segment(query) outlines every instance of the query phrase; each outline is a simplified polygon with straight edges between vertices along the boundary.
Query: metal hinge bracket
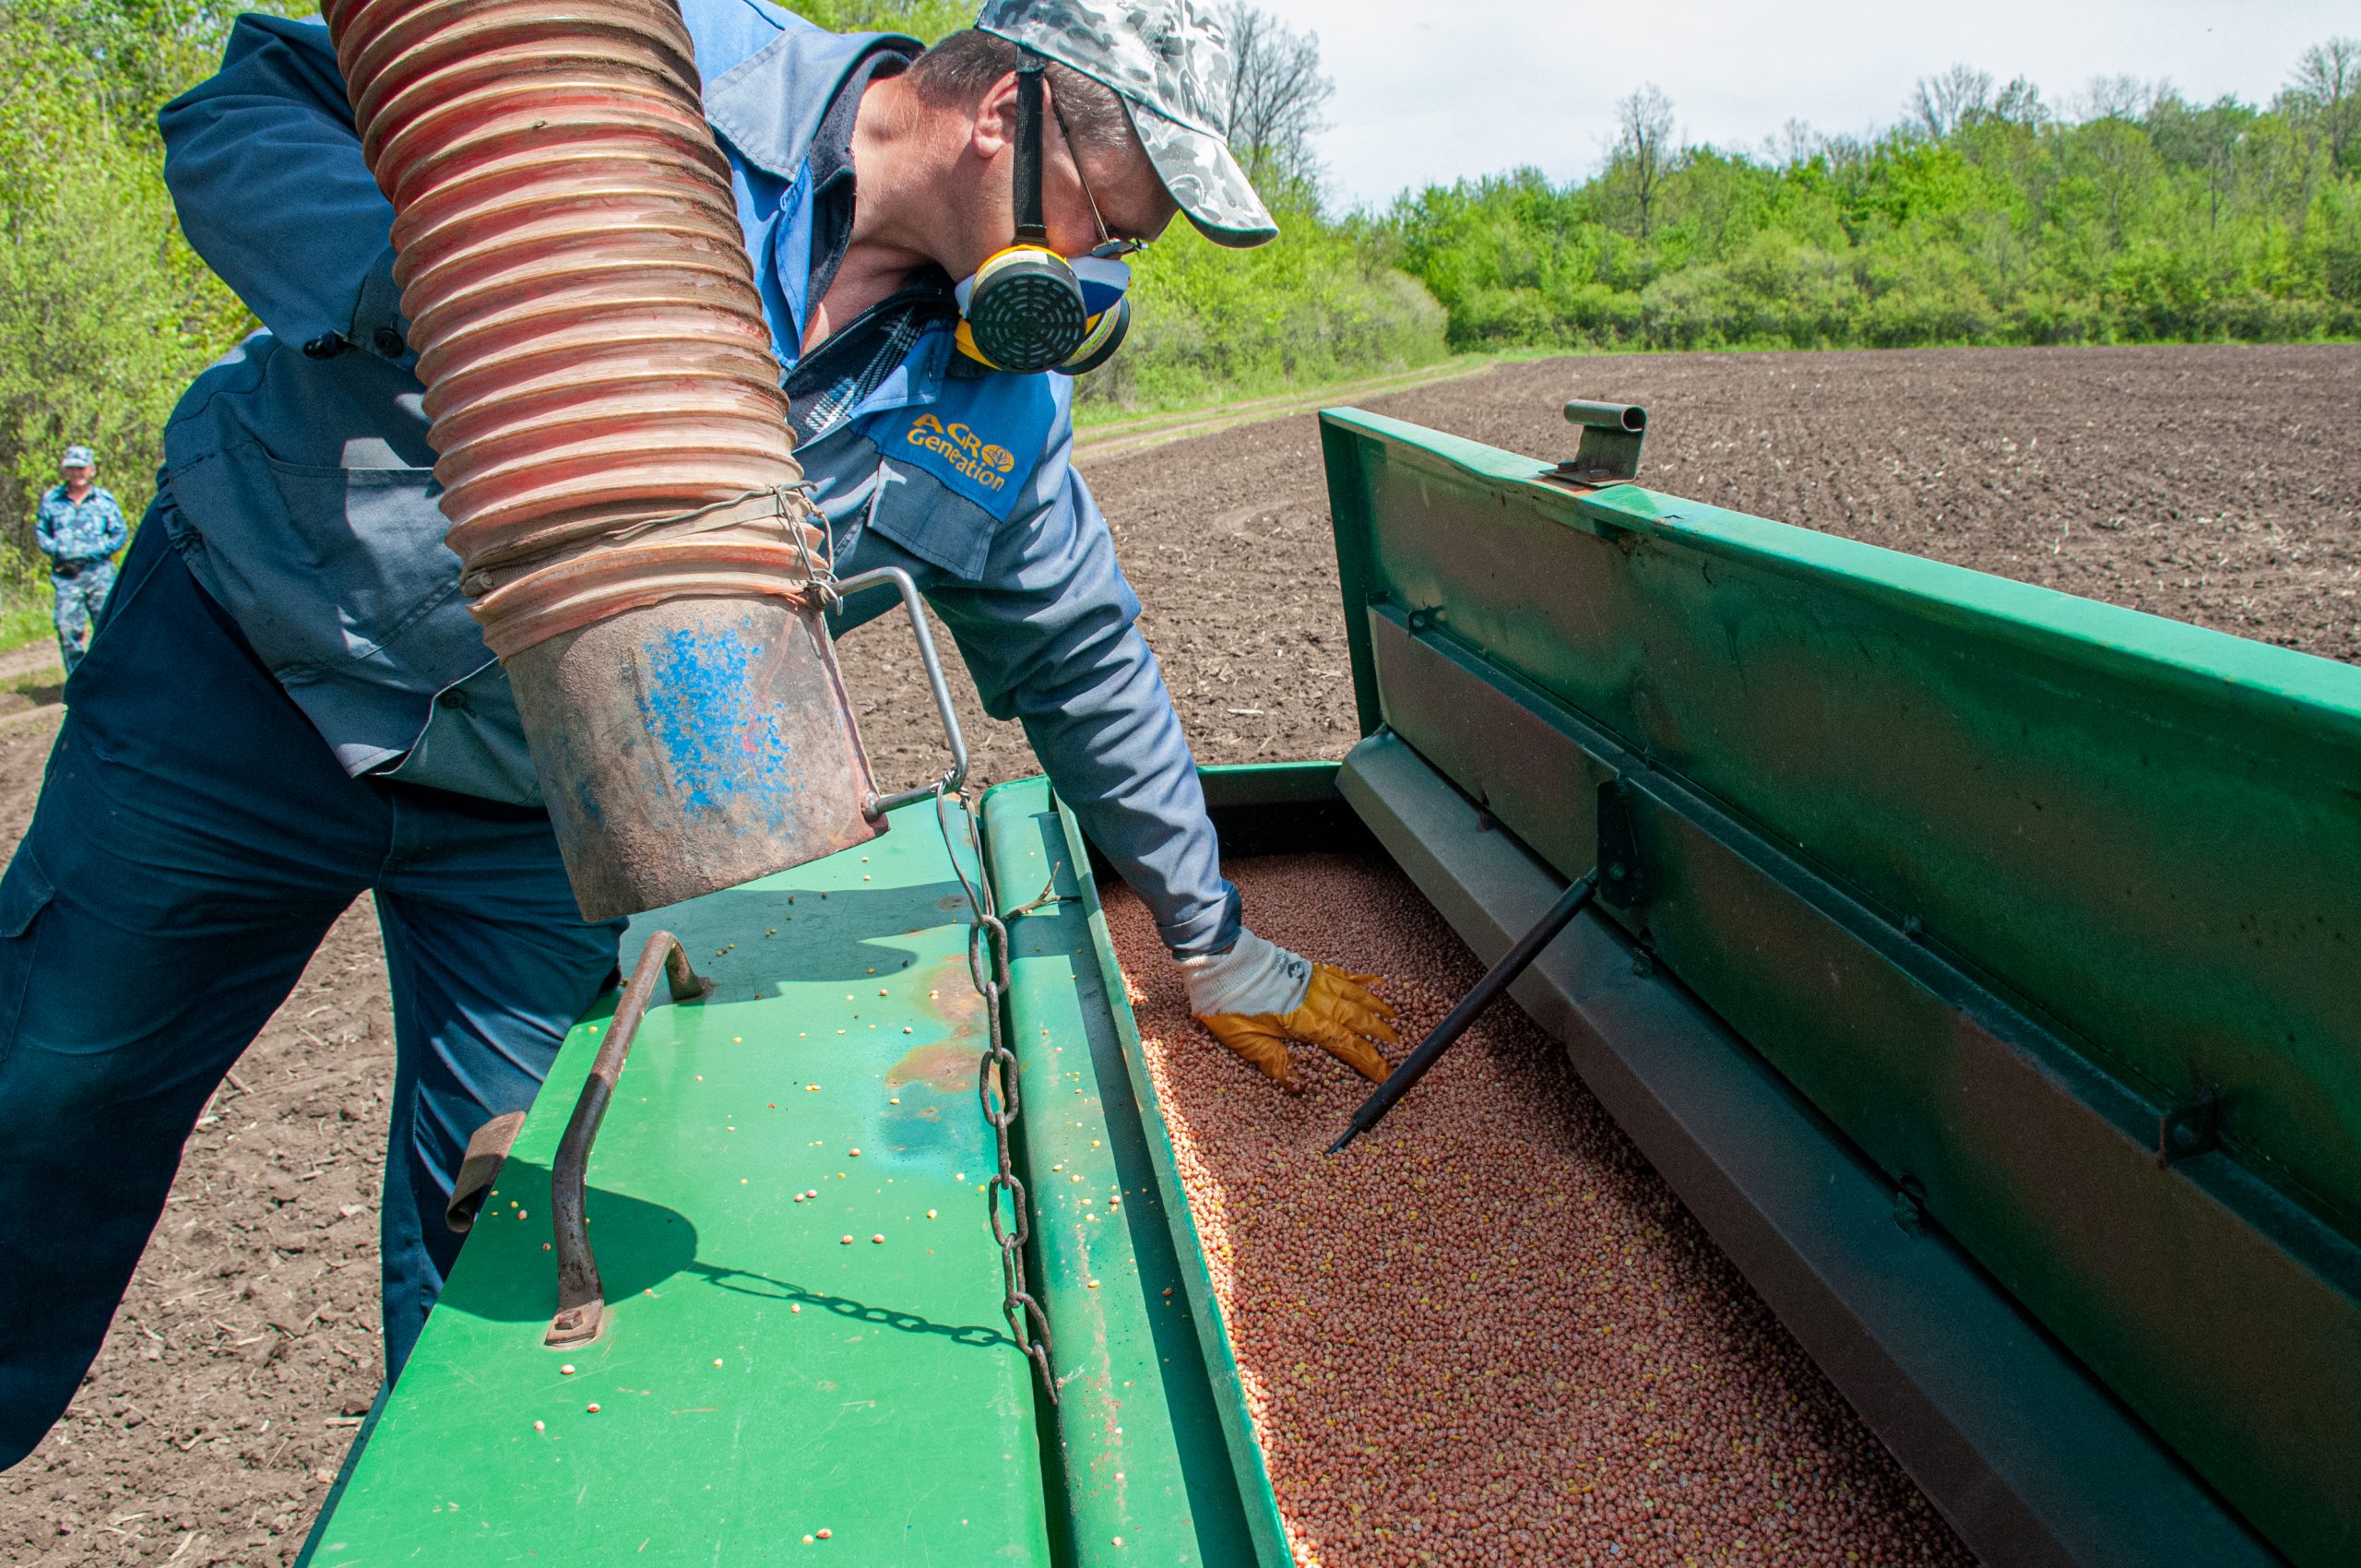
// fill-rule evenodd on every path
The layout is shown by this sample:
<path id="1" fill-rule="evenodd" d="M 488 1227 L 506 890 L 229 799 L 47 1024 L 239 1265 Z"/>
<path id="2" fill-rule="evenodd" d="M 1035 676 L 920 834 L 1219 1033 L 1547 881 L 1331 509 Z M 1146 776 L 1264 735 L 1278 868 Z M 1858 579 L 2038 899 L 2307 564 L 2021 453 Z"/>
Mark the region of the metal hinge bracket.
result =
<path id="1" fill-rule="evenodd" d="M 1633 481 L 1637 476 L 1647 422 L 1646 410 L 1639 406 L 1573 400 L 1565 405 L 1565 417 L 1583 432 L 1575 457 L 1560 464 L 1546 477 L 1561 482 L 1597 488 Z"/>
<path id="2" fill-rule="evenodd" d="M 1628 788 L 1619 777 L 1600 783 L 1597 792 L 1596 819 L 1599 897 L 1608 903 L 1627 910 L 1636 908 L 1645 896 L 1646 885 Z"/>

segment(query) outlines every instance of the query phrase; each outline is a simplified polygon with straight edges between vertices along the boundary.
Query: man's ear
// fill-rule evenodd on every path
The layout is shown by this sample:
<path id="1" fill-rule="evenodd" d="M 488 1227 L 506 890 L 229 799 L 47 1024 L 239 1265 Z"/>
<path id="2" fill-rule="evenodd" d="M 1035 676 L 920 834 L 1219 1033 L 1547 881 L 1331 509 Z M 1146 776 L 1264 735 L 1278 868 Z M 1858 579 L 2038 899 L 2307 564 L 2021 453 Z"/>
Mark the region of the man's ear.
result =
<path id="1" fill-rule="evenodd" d="M 1012 71 L 1004 76 L 987 91 L 974 112 L 970 134 L 970 149 L 979 160 L 990 160 L 1014 147 L 1016 136 L 1018 89 L 1016 73 Z"/>

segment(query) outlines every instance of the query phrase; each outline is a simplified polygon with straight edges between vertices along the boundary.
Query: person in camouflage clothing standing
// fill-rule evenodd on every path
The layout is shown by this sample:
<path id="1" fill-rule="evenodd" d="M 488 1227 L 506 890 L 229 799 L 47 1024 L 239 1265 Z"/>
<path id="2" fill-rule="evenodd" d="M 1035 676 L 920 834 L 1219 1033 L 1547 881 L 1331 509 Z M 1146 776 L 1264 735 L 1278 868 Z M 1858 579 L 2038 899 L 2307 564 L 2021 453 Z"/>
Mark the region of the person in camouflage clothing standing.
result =
<path id="1" fill-rule="evenodd" d="M 95 484 L 95 458 L 88 445 L 69 445 L 60 462 L 61 483 L 47 492 L 40 503 L 35 534 L 37 547 L 52 559 L 55 625 L 64 670 L 70 677 L 87 650 L 92 627 L 114 579 L 113 557 L 129 540 L 128 523 L 114 495 Z"/>

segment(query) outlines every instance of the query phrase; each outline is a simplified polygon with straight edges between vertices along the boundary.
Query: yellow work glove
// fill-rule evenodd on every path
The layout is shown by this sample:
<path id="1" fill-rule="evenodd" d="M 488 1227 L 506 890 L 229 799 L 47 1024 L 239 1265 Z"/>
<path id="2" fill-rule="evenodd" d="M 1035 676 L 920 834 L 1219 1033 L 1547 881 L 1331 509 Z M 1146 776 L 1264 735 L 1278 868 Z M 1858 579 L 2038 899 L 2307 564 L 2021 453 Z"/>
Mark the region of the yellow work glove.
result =
<path id="1" fill-rule="evenodd" d="M 1289 1092 L 1299 1092 L 1287 1049 L 1291 1041 L 1316 1045 L 1374 1083 L 1387 1076 L 1387 1063 L 1371 1041 L 1400 1044 L 1390 1021 L 1396 1010 L 1369 990 L 1378 978 L 1312 963 L 1247 932 L 1228 952 L 1180 960 L 1193 1013 L 1211 1034 Z"/>

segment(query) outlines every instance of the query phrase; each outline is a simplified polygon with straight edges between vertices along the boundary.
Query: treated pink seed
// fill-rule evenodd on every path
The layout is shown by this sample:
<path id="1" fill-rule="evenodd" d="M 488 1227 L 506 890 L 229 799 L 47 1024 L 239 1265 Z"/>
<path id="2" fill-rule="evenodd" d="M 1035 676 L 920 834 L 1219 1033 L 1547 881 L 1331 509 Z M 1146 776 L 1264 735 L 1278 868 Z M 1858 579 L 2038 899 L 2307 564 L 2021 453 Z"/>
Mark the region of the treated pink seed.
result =
<path id="1" fill-rule="evenodd" d="M 1304 1094 L 1292 1099 L 1202 1032 L 1143 905 L 1124 888 L 1109 886 L 1105 903 L 1190 1205 L 1298 1561 L 1402 1568 L 1430 1562 L 1520 1567 L 1567 1561 L 1575 1542 L 1596 1565 L 1730 1562 L 1890 1562 L 1963 1568 L 1972 1560 L 1568 1068 L 1563 1050 L 1513 1007 L 1489 1013 L 1375 1134 L 1333 1161 L 1323 1149 L 1370 1086 L 1313 1046 L 1293 1051 Z M 1296 854 L 1229 864 L 1256 932 L 1308 956 L 1381 974 L 1403 1040 L 1417 1040 L 1477 980 L 1481 967 L 1391 866 L 1341 856 Z"/>

